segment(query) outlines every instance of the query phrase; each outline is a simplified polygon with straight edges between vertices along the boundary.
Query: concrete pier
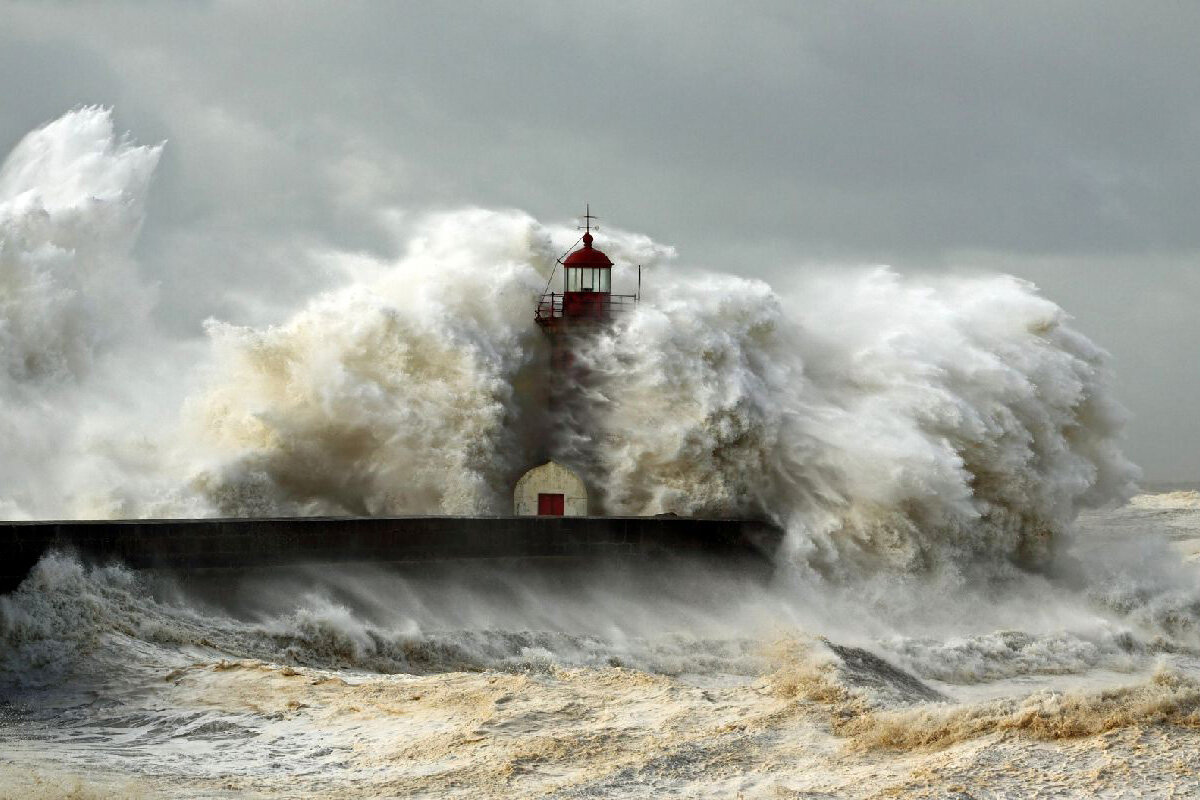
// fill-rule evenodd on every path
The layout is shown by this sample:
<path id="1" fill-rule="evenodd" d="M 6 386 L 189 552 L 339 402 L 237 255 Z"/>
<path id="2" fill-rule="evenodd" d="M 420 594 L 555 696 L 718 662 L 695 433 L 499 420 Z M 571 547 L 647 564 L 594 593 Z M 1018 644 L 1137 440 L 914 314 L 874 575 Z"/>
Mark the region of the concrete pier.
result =
<path id="1" fill-rule="evenodd" d="M 761 521 L 673 517 L 469 517 L 425 516 L 380 518 L 317 518 L 0 522 L 0 594 L 12 592 L 45 553 L 56 550 L 76 555 L 89 564 L 120 563 L 134 569 L 157 569 L 186 574 L 198 571 L 237 571 L 308 564 L 360 563 L 381 564 L 415 564 L 431 562 L 503 560 L 576 561 L 690 557 L 719 561 L 752 561 L 768 568 L 784 534 L 777 528 Z"/>

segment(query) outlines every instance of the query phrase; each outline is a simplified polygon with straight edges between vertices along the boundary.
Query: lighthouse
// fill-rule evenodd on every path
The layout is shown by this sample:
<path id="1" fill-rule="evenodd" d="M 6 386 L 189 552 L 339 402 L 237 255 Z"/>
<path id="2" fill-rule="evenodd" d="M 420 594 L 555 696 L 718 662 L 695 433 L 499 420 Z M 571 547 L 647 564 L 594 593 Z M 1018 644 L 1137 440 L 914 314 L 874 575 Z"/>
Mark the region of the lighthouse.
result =
<path id="1" fill-rule="evenodd" d="M 536 306 L 535 320 L 548 338 L 551 352 L 549 366 L 549 403 L 552 417 L 567 406 L 586 379 L 585 371 L 576 363 L 575 351 L 588 337 L 609 323 L 616 315 L 633 308 L 639 300 L 638 294 L 612 294 L 612 262 L 604 252 L 595 246 L 592 231 L 594 217 L 587 206 L 583 219 L 581 245 L 555 264 L 562 266 L 562 292 L 553 291 L 554 274 Z M 562 516 L 585 516 L 590 512 L 586 486 L 576 471 L 566 464 L 552 460 L 525 473 L 517 483 L 514 493 L 514 511 L 517 515 Z M 546 434 L 548 441 L 557 434 L 552 427 Z M 546 450 L 554 452 L 554 442 L 546 441 Z"/>
<path id="2" fill-rule="evenodd" d="M 562 373 L 572 366 L 571 345 L 577 334 L 585 334 L 606 323 L 616 314 L 632 308 L 638 300 L 637 295 L 613 294 L 611 290 L 613 263 L 603 251 L 594 246 L 594 238 L 591 231 L 594 218 L 588 206 L 584 216 L 584 232 L 580 240 L 583 244 L 557 263 L 562 265 L 562 292 L 548 291 L 540 297 L 534 319 L 550 339 L 552 350 L 551 366 L 559 383 L 567 377 Z"/>

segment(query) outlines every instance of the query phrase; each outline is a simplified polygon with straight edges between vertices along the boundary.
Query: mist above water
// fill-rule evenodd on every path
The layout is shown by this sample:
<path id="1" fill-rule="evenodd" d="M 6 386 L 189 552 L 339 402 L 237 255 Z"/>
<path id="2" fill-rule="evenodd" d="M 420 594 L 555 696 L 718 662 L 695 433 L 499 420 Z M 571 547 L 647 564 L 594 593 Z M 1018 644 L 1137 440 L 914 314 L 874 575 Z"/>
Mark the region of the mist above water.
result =
<path id="1" fill-rule="evenodd" d="M 157 339 L 150 317 L 154 289 L 139 282 L 131 255 L 161 147 L 142 147 L 115 135 L 108 110 L 84 107 L 32 133 L 15 148 L 0 171 L 0 341 L 0 422 L 9 445 L 0 456 L 0 512 L 11 518 L 305 514 L 508 513 L 515 476 L 544 454 L 546 349 L 530 312 L 556 255 L 575 233 L 516 212 L 473 209 L 427 216 L 395 259 L 325 255 L 346 280 L 275 325 L 237 326 L 211 319 L 191 348 Z M 827 571 L 877 565 L 921 570 L 948 556 L 1037 562 L 1047 534 L 1063 529 L 1080 509 L 1127 496 L 1136 472 L 1118 450 L 1123 412 L 1111 397 L 1105 355 L 1031 286 L 1008 276 L 904 277 L 882 267 L 803 274 L 787 287 L 689 269 L 666 246 L 617 230 L 598 241 L 618 265 L 614 286 L 632 285 L 631 264 L 647 265 L 645 301 L 580 351 L 593 383 L 577 405 L 560 458 L 590 453 L 586 477 L 603 512 L 766 515 L 789 527 L 793 552 Z"/>

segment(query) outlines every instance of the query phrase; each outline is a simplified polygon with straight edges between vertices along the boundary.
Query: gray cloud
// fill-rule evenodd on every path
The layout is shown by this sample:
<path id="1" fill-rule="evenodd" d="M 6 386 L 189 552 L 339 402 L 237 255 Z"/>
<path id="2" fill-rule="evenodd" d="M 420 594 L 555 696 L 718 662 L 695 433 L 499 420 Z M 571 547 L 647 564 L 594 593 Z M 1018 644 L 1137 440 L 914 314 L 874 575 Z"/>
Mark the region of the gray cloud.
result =
<path id="1" fill-rule="evenodd" d="M 1190 405 L 1200 389 L 1196 271 L 1200 266 L 1200 161 L 1194 153 L 1200 134 L 1200 5 L 1173 3 L 768 3 L 711 9 L 685 3 L 321 4 L 186 3 L 10 4 L 0 47 L 0 146 L 7 148 L 29 129 L 80 103 L 114 104 L 119 123 L 143 141 L 169 139 L 141 249 L 143 269 L 162 286 L 161 323 L 180 336 L 192 335 L 207 314 L 237 320 L 275 316 L 334 279 L 305 257 L 313 244 L 386 252 L 396 245 L 378 223 L 377 209 L 390 206 L 412 210 L 468 204 L 520 207 L 544 219 L 563 219 L 586 198 L 613 222 L 677 245 L 683 261 L 779 280 L 808 264 L 892 263 L 902 270 L 1001 269 L 1035 281 L 1116 357 L 1122 394 L 1135 413 L 1129 450 L 1154 479 L 1200 479 L 1200 425 Z"/>

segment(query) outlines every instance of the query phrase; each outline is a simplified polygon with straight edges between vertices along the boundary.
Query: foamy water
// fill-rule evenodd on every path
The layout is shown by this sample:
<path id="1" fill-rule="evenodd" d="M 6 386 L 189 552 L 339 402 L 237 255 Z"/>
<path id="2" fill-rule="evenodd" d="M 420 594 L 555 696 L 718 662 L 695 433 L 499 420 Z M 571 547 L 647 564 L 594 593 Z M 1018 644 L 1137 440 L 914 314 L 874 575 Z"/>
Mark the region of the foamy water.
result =
<path id="1" fill-rule="evenodd" d="M 1137 472 L 1119 450 L 1124 412 L 1112 397 L 1106 355 L 1033 287 L 1009 276 L 903 276 L 882 267 L 801 274 L 787 287 L 692 269 L 667 248 L 629 231 L 607 230 L 599 243 L 618 264 L 614 285 L 631 285 L 633 263 L 647 266 L 644 302 L 577 352 L 590 385 L 549 417 L 545 342 L 531 319 L 534 300 L 575 231 L 515 212 L 469 209 L 419 217 L 395 256 L 312 253 L 341 282 L 273 324 L 210 322 L 188 342 L 155 331 L 154 291 L 132 256 L 160 150 L 116 136 L 107 110 L 79 109 L 28 135 L 0 171 L 0 516 L 12 518 L 507 512 L 514 478 L 549 455 L 580 463 L 601 512 L 747 515 L 772 517 L 790 534 L 775 580 L 764 586 L 678 564 L 663 572 L 605 568 L 583 574 L 465 568 L 415 576 L 363 568 L 273 574 L 218 588 L 47 557 L 17 592 L 0 600 L 0 791 L 11 795 L 324 796 L 730 796 L 1025 795 L 1032 780 L 1070 796 L 1192 788 L 1200 609 L 1195 570 L 1200 503 L 1193 491 L 1131 497 Z"/>
<path id="2" fill-rule="evenodd" d="M 251 578 L 216 598 L 117 568 L 90 570 L 65 557 L 46 558 L 19 591 L 0 601 L 3 783 L 9 796 L 413 796 L 775 796 L 807 792 L 837 796 L 944 796 L 958 787 L 974 796 L 1027 796 L 1032 786 L 1055 787 L 1065 796 L 1125 796 L 1133 786 L 1152 797 L 1200 790 L 1200 779 L 1186 765 L 1200 753 L 1200 639 L 1196 634 L 1197 574 L 1175 554 L 1177 522 L 1200 523 L 1200 511 L 1183 498 L 1141 496 L 1124 508 L 1084 515 L 1052 573 L 1011 578 L 980 593 L 959 588 L 955 610 L 937 606 L 948 590 L 938 579 L 893 584 L 900 605 L 889 613 L 862 601 L 861 588 L 824 584 L 818 601 L 785 576 L 765 586 L 687 568 L 640 577 L 623 569 L 566 582 L 532 572 L 488 572 L 426 577 L 366 569 Z M 1147 564 L 1112 558 L 1129 546 L 1140 550 Z M 913 612 L 922 597 L 929 614 Z"/>

